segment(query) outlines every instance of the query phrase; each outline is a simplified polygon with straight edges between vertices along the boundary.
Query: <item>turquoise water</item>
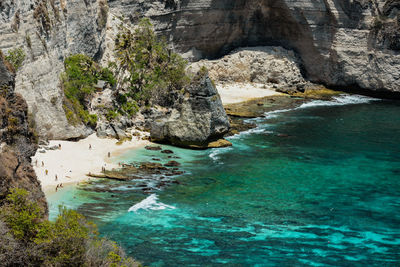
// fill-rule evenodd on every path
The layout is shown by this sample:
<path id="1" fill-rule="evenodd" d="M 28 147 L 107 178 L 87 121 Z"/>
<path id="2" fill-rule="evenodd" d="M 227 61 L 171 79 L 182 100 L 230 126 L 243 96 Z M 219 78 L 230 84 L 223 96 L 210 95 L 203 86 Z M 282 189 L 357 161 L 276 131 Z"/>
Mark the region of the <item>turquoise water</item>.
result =
<path id="1" fill-rule="evenodd" d="M 314 101 L 296 109 L 268 113 L 265 118 L 257 119 L 258 128 L 231 138 L 234 147 L 204 151 L 195 151 L 166 147 L 173 150 L 186 173 L 176 179 L 179 183 L 158 189 L 155 179 L 120 183 L 108 181 L 98 182 L 86 188 L 69 188 L 49 197 L 52 218 L 56 213 L 56 206 L 61 203 L 76 209 L 98 224 L 101 233 L 119 242 L 128 253 L 149 266 L 379 266 L 400 266 L 400 102 L 376 101 L 368 98 L 349 96 L 330 101 Z M 122 155 L 117 161 L 149 161 L 156 156 L 167 162 L 167 155 L 142 149 Z M 144 186 L 154 188 L 149 193 L 143 193 Z M 94 188 L 101 189 L 106 192 L 93 192 Z"/>

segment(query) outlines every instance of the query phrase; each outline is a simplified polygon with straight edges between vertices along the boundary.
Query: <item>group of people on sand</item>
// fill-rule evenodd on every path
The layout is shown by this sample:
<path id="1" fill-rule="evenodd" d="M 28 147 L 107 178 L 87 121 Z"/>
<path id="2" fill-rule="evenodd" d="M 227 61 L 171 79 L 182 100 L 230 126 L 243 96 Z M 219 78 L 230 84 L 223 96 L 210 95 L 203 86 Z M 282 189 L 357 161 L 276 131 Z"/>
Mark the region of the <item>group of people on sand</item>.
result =
<path id="1" fill-rule="evenodd" d="M 58 188 L 63 188 L 63 186 L 61 182 L 59 185 L 58 183 L 55 189 L 56 193 L 58 190 Z M 48 169 L 45 169 L 45 175 L 48 175 L 49 172 Z M 58 176 L 59 175 L 55 174 L 55 181 L 58 181 Z M 35 165 L 38 166 L 38 161 L 36 158 L 35 163 Z M 44 165 L 44 161 L 43 162 L 42 160 L 41 165 L 43 168 L 45 164 Z M 59 149 L 61 149 L 61 144 L 58 145 Z"/>
<path id="2" fill-rule="evenodd" d="M 38 165 L 38 161 L 36 158 L 35 163 L 36 168 Z M 48 169 L 45 169 L 45 175 L 48 175 Z M 41 161 L 41 166 L 44 167 L 44 161 Z M 57 178 L 57 175 L 56 176 Z"/>
<path id="3" fill-rule="evenodd" d="M 111 153 L 109 152 L 108 151 L 107 155 L 110 159 L 111 156 Z M 89 150 L 92 150 L 92 146 L 93 145 L 89 144 Z"/>
<path id="4" fill-rule="evenodd" d="M 59 188 L 63 188 L 63 184 L 61 183 L 56 185 L 55 191 L 57 192 Z M 37 158 L 35 161 L 35 166 L 37 167 L 39 163 L 38 162 Z M 44 167 L 45 165 L 44 161 L 41 161 L 41 167 Z M 48 169 L 45 169 L 45 175 L 48 175 L 49 173 Z M 58 181 L 58 176 L 59 175 L 55 174 L 55 181 Z M 109 152 L 108 151 L 107 155 L 110 159 L 111 156 L 111 153 Z M 102 167 L 102 172 L 105 172 L 106 170 L 106 168 L 104 167 Z M 92 146 L 93 145 L 89 144 L 89 150 L 92 150 Z M 58 149 L 62 150 L 61 149 L 61 144 L 58 144 Z M 118 164 L 121 166 L 121 163 Z M 64 176 L 67 177 L 69 176 Z"/>
<path id="5" fill-rule="evenodd" d="M 63 188 L 63 184 L 61 182 L 59 185 L 58 183 L 55 190 L 57 193 L 58 189 L 59 188 Z M 55 181 L 59 180 L 58 179 L 58 177 L 56 173 L 55 175 Z M 61 144 L 58 144 L 58 147 L 61 151 Z"/>
<path id="6" fill-rule="evenodd" d="M 38 165 L 38 161 L 36 158 L 35 163 L 36 168 Z M 44 167 L 44 163 L 42 160 L 41 165 L 43 167 Z"/>
<path id="7" fill-rule="evenodd" d="M 57 193 L 58 189 L 59 188 L 63 188 L 63 184 L 61 182 L 59 185 L 58 183 L 55 190 Z"/>

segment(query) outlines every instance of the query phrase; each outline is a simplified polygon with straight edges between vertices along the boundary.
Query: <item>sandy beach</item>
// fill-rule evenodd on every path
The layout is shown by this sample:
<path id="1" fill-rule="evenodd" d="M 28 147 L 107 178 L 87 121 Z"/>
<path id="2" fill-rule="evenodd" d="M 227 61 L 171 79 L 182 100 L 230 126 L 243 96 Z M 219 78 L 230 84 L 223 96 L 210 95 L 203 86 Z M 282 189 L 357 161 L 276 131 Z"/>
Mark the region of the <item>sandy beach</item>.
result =
<path id="1" fill-rule="evenodd" d="M 70 141 L 62 141 L 54 140 L 50 141 L 48 147 L 61 146 L 61 149 L 47 150 L 42 154 L 43 149 L 38 149 L 34 157 L 32 157 L 32 163 L 37 176 L 42 185 L 42 189 L 46 192 L 54 192 L 57 185 L 62 183 L 64 185 L 78 183 L 90 179 L 86 174 L 91 173 L 100 173 L 103 167 L 110 169 L 119 166 L 112 163 L 112 158 L 128 150 L 144 146 L 150 142 L 134 136 L 131 141 L 126 141 L 121 144 L 117 144 L 118 139 L 98 138 L 95 133 L 86 138 L 76 142 Z M 217 88 L 222 100 L 223 104 L 227 104 L 243 102 L 251 99 L 280 94 L 272 89 L 264 88 L 263 84 L 250 83 L 230 83 L 228 84 L 218 84 Z M 107 156 L 110 151 L 110 157 Z"/>
<path id="2" fill-rule="evenodd" d="M 271 88 L 265 88 L 264 84 L 252 83 L 226 83 L 222 84 L 217 84 L 216 87 L 220 95 L 223 104 L 228 104 L 244 102 L 252 99 L 275 95 L 282 95 L 281 93 L 277 92 Z"/>
<path id="3" fill-rule="evenodd" d="M 32 164 L 38 178 L 41 182 L 43 192 L 55 191 L 56 186 L 61 183 L 64 185 L 71 184 L 75 184 L 90 179 L 86 174 L 90 173 L 100 173 L 103 166 L 109 169 L 119 166 L 111 162 L 112 158 L 128 150 L 145 146 L 150 141 L 142 140 L 137 137 L 133 137 L 131 141 L 126 141 L 121 144 L 116 144 L 118 140 L 105 138 L 107 139 L 98 138 L 95 133 L 88 137 L 77 142 L 67 141 L 60 141 L 54 140 L 50 141 L 48 147 L 58 146 L 61 145 L 61 149 L 48 150 L 44 153 L 39 153 L 43 149 L 38 149 L 34 157 L 32 157 Z M 107 156 L 110 151 L 110 158 Z"/>

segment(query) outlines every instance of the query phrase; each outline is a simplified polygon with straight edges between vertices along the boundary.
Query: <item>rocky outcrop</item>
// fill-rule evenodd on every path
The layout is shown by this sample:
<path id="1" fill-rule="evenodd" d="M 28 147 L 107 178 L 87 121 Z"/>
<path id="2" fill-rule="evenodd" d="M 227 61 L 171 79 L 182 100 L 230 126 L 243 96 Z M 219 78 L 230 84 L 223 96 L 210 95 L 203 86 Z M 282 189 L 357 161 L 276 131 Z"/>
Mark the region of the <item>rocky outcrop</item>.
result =
<path id="1" fill-rule="evenodd" d="M 47 211 L 47 204 L 39 182 L 32 167 L 30 158 L 35 154 L 37 148 L 35 135 L 29 126 L 28 119 L 28 108 L 26 103 L 22 96 L 14 92 L 15 81 L 12 67 L 5 62 L 0 52 L 0 205 L 11 188 L 23 188 L 31 192 L 30 196 L 41 206 Z"/>
<path id="2" fill-rule="evenodd" d="M 176 49 L 193 59 L 212 58 L 221 57 L 237 47 L 279 45 L 297 52 L 301 60 L 302 69 L 306 78 L 312 81 L 330 86 L 355 87 L 368 91 L 387 92 L 400 92 L 400 52 L 398 48 L 400 19 L 398 0 L 375 0 L 371 1 L 361 0 L 350 1 L 344 0 L 327 1 L 287 0 L 251 0 L 241 1 L 223 0 L 219 1 L 201 0 L 144 1 L 122 0 L 109 1 L 112 12 L 119 12 L 135 22 L 137 12 L 152 18 L 159 32 L 173 42 Z"/>
<path id="3" fill-rule="evenodd" d="M 295 86 L 306 83 L 301 73 L 300 66 L 300 61 L 296 56 L 294 52 L 280 47 L 254 47 L 250 48 L 243 48 L 232 51 L 231 53 L 218 60 L 201 60 L 192 64 L 191 67 L 194 71 L 204 66 L 208 69 L 210 77 L 214 82 L 219 84 L 230 83 L 255 83 L 262 84 L 267 87 L 282 87 Z"/>
<path id="4" fill-rule="evenodd" d="M 229 130 L 229 121 L 225 111 L 222 105 L 221 100 L 215 87 L 212 83 L 207 74 L 197 74 L 190 86 L 185 90 L 187 91 L 181 102 L 176 104 L 174 108 L 167 115 L 155 119 L 151 126 L 151 137 L 152 141 L 161 142 L 167 142 L 179 146 L 197 148 L 206 148 L 210 143 L 219 139 Z M 230 145 L 224 142 L 224 146 Z"/>

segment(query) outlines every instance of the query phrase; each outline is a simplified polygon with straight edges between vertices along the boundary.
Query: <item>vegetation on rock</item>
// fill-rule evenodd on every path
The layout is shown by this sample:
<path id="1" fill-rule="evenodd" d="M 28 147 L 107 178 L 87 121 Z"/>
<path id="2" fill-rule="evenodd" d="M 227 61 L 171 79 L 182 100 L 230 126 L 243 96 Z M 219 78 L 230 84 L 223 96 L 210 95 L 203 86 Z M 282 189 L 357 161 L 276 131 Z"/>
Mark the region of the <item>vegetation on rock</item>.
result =
<path id="1" fill-rule="evenodd" d="M 5 57 L 6 60 L 13 66 L 16 71 L 21 67 L 26 55 L 22 48 L 15 48 L 8 51 L 6 56 Z"/>
<path id="2" fill-rule="evenodd" d="M 113 242 L 108 240 L 99 238 L 95 225 L 89 222 L 81 215 L 75 211 L 60 207 L 60 212 L 58 218 L 53 222 L 44 219 L 44 212 L 37 203 L 29 199 L 29 195 L 27 191 L 22 189 L 13 189 L 6 199 L 6 204 L 0 208 L 0 255 L 3 266 L 22 266 L 27 264 L 31 266 L 139 266 L 134 260 L 126 257 L 122 249 Z"/>
<path id="3" fill-rule="evenodd" d="M 95 91 L 95 85 L 99 80 L 103 80 L 107 82 L 112 86 L 114 86 L 116 82 L 112 72 L 107 68 L 102 68 L 89 57 L 81 54 L 77 54 L 69 57 L 65 60 L 65 72 L 61 75 L 62 84 L 65 96 L 64 105 L 63 105 L 67 118 L 71 124 L 77 124 L 81 122 L 93 127 L 97 124 L 97 115 L 88 113 L 87 105 L 91 96 Z"/>
<path id="4" fill-rule="evenodd" d="M 116 62 L 109 62 L 109 68 L 102 68 L 88 56 L 79 54 L 68 57 L 65 61 L 65 71 L 61 76 L 65 97 L 64 108 L 68 121 L 74 125 L 81 123 L 94 127 L 98 119 L 95 114 L 90 114 L 87 107 L 95 90 L 95 85 L 99 80 L 103 80 L 116 89 L 114 93 L 115 99 L 113 103 L 114 107 L 109 107 L 102 113 L 106 119 L 112 121 L 120 115 L 131 117 L 138 112 L 140 107 L 149 107 L 156 104 L 163 106 L 171 106 L 182 92 L 183 88 L 189 83 L 190 79 L 186 74 L 185 70 L 187 63 L 181 56 L 168 49 L 166 42 L 158 40 L 154 32 L 153 27 L 148 19 L 143 19 L 133 31 L 125 26 L 119 24 L 119 31 L 115 40 L 115 50 Z"/>
<path id="5" fill-rule="evenodd" d="M 115 65 L 117 72 L 121 78 L 119 94 L 123 95 L 123 99 L 127 99 L 128 102 L 133 101 L 147 105 L 151 103 L 163 105 L 171 105 L 174 100 L 174 93 L 178 93 L 190 80 L 187 76 L 185 70 L 187 63 L 181 56 L 171 51 L 164 40 L 158 40 L 149 19 L 146 18 L 141 20 L 134 32 L 121 24 L 115 42 L 115 53 L 117 61 Z"/>
<path id="6" fill-rule="evenodd" d="M 43 0 L 41 1 L 37 1 L 36 4 L 33 14 L 34 19 L 37 21 L 39 30 L 43 33 L 49 34 L 49 33 L 51 29 L 51 21 L 48 8 L 47 5 L 47 1 Z"/>

